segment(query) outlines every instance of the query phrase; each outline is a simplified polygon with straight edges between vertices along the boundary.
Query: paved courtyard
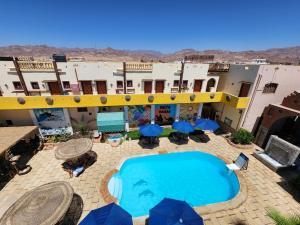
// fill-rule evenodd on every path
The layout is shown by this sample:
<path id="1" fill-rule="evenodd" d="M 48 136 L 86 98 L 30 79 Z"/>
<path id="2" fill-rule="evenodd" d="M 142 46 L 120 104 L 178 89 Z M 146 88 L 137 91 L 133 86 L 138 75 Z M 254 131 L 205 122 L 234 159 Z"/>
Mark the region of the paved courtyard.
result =
<path id="1" fill-rule="evenodd" d="M 194 149 L 221 155 L 226 159 L 231 161 L 237 157 L 241 150 L 233 147 L 221 136 L 210 134 L 211 141 L 207 143 L 197 143 L 191 140 L 188 144 L 179 146 L 171 143 L 165 138 L 160 138 L 160 147 L 150 150 L 141 148 L 136 141 L 127 141 L 117 148 L 113 148 L 107 144 L 94 144 L 93 151 L 97 153 L 98 157 L 97 161 L 80 176 L 76 178 L 69 178 L 68 174 L 61 169 L 61 162 L 55 159 L 53 150 L 43 150 L 36 154 L 28 163 L 32 166 L 32 170 L 29 174 L 22 176 L 16 175 L 0 192 L 0 205 L 4 205 L 31 189 L 40 185 L 53 181 L 67 181 L 73 186 L 75 193 L 79 195 L 83 201 L 83 210 L 81 219 L 91 210 L 97 208 L 106 204 L 101 196 L 100 189 L 101 180 L 109 171 L 118 166 L 122 158 L 138 155 L 158 153 L 160 151 L 174 152 Z M 281 186 L 278 183 L 282 181 L 281 177 L 267 168 L 261 163 L 251 156 L 252 150 L 242 150 L 250 159 L 248 170 L 242 172 L 248 188 L 248 196 L 246 201 L 236 209 L 223 211 L 211 214 L 204 215 L 205 225 L 215 225 L 234 224 L 235 221 L 240 220 L 250 225 L 256 225 L 273 224 L 271 220 L 266 216 L 266 208 L 273 207 L 284 213 L 300 213 L 300 204 Z M 135 221 L 135 225 L 139 225 L 144 224 L 144 221 Z"/>

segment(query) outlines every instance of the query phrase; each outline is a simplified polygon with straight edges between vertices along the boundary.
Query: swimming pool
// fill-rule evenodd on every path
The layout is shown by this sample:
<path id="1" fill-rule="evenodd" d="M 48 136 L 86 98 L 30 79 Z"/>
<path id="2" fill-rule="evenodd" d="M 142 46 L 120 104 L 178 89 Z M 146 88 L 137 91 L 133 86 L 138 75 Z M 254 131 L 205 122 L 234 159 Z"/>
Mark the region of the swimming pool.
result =
<path id="1" fill-rule="evenodd" d="M 235 173 L 227 169 L 225 163 L 220 159 L 210 154 L 196 151 L 187 151 L 187 152 L 164 154 L 146 156 L 127 159 L 122 165 L 118 173 L 114 174 L 108 184 L 108 188 L 111 194 L 117 198 L 121 206 L 135 217 L 148 215 L 150 209 L 165 197 L 186 201 L 193 206 L 202 206 L 214 203 L 223 202 L 231 199 L 235 197 L 239 191 L 240 185 L 237 177 Z"/>

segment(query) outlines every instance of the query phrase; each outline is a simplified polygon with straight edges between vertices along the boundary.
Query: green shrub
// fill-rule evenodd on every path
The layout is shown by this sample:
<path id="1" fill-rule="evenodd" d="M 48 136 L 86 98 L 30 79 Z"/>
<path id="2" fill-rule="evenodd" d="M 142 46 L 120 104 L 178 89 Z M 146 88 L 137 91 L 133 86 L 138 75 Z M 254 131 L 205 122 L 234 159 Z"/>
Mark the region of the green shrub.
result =
<path id="1" fill-rule="evenodd" d="M 295 214 L 286 216 L 283 215 L 278 211 L 272 208 L 267 210 L 267 215 L 274 221 L 276 225 L 299 225 L 300 223 L 300 216 L 299 214 Z"/>
<path id="2" fill-rule="evenodd" d="M 238 131 L 234 133 L 232 137 L 232 141 L 237 144 L 249 144 L 254 140 L 254 136 L 248 131 L 244 129 L 239 129 Z"/>

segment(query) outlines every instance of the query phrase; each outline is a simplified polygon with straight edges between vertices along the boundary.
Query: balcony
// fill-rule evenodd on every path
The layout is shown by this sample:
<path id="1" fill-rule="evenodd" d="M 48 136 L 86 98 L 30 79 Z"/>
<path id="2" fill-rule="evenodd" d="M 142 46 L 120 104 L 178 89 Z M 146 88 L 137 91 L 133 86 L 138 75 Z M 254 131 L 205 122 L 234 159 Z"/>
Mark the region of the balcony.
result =
<path id="1" fill-rule="evenodd" d="M 209 67 L 208 72 L 228 72 L 230 68 L 230 64 L 212 63 L 214 64 L 209 64 Z"/>
<path id="2" fill-rule="evenodd" d="M 54 71 L 53 63 L 51 62 L 46 62 L 28 61 L 19 61 L 18 63 L 21 71 Z"/>
<path id="3" fill-rule="evenodd" d="M 0 97 L 0 110 L 26 109 L 45 108 L 62 108 L 85 107 L 114 106 L 146 105 L 151 104 L 176 104 L 199 103 L 225 103 L 225 104 L 238 109 L 242 109 L 247 107 L 249 101 L 249 97 L 238 97 L 227 93 L 219 92 L 206 92 L 202 93 L 174 93 L 166 94 L 162 93 L 152 94 L 129 94 L 99 95 L 79 95 L 77 96 L 69 95 L 41 96 L 29 96 L 7 97 Z M 50 104 L 47 100 L 47 98 L 52 100 Z"/>
<path id="4" fill-rule="evenodd" d="M 126 71 L 129 72 L 140 72 L 138 71 L 147 72 L 152 72 L 153 66 L 153 64 L 151 63 L 126 63 Z"/>

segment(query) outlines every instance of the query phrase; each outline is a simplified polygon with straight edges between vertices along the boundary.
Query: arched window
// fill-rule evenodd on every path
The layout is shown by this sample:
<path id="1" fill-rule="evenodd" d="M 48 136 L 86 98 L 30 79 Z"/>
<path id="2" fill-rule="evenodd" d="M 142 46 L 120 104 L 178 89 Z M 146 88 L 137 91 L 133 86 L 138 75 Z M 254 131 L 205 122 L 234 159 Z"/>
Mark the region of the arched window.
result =
<path id="1" fill-rule="evenodd" d="M 210 92 L 212 87 L 213 88 L 214 88 L 216 83 L 216 80 L 214 78 L 210 78 L 212 79 L 209 79 L 207 83 L 206 92 Z"/>

